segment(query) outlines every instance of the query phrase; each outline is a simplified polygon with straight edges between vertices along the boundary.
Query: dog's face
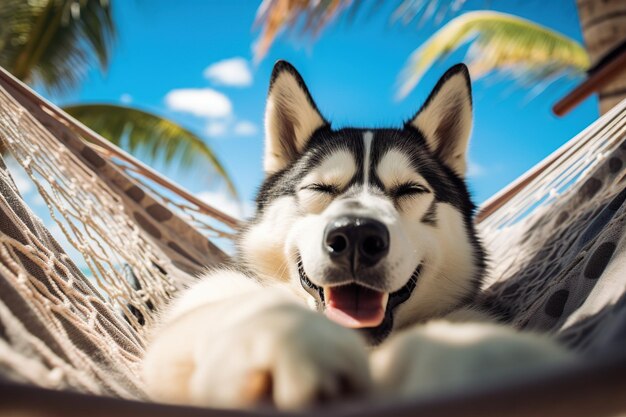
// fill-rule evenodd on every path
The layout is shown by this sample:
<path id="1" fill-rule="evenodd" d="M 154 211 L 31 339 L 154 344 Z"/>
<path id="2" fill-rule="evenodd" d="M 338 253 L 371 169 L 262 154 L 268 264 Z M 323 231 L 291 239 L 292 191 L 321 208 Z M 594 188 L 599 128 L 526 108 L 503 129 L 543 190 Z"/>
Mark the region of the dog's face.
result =
<path id="1" fill-rule="evenodd" d="M 240 238 L 242 261 L 263 279 L 282 281 L 331 319 L 348 327 L 361 328 L 373 344 L 380 342 L 395 328 L 444 314 L 470 298 L 475 293 L 484 268 L 483 252 L 475 236 L 471 219 L 473 208 L 463 179 L 466 167 L 466 150 L 471 127 L 471 102 L 469 77 L 465 65 L 456 65 L 443 76 L 420 111 L 401 129 L 332 129 L 317 109 L 301 77 L 291 65 L 279 61 L 273 71 L 266 111 L 266 146 L 264 163 L 267 176 L 259 194 L 257 214 Z"/>

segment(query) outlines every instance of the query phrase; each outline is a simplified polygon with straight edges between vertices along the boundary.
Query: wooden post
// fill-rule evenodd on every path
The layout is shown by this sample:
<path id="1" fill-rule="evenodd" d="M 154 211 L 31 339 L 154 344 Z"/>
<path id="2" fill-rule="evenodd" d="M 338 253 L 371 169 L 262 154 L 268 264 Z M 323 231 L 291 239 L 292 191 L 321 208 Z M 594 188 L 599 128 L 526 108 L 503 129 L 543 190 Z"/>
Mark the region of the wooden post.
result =
<path id="1" fill-rule="evenodd" d="M 577 0 L 578 13 L 585 43 L 593 65 L 597 64 L 607 53 L 626 40 L 626 0 Z M 604 114 L 626 97 L 626 71 L 623 70 L 610 81 L 601 87 L 598 91 L 600 106 L 600 113 Z"/>

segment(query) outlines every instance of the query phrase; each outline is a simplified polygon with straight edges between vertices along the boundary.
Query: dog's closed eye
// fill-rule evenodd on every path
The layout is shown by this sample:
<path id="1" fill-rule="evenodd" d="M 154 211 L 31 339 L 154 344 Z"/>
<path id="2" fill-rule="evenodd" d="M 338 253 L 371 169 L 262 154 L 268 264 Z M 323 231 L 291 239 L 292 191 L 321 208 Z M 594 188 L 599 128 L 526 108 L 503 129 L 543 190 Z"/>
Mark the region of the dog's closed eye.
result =
<path id="1" fill-rule="evenodd" d="M 340 192 L 339 187 L 331 184 L 312 183 L 314 184 L 309 184 L 301 187 L 300 190 L 307 190 L 327 194 L 332 195 L 336 195 Z"/>
<path id="2" fill-rule="evenodd" d="M 413 197 L 422 194 L 426 194 L 432 192 L 427 188 L 421 184 L 413 183 L 404 183 L 406 184 L 401 184 L 391 189 L 390 193 L 395 199 L 399 199 L 405 197 Z"/>

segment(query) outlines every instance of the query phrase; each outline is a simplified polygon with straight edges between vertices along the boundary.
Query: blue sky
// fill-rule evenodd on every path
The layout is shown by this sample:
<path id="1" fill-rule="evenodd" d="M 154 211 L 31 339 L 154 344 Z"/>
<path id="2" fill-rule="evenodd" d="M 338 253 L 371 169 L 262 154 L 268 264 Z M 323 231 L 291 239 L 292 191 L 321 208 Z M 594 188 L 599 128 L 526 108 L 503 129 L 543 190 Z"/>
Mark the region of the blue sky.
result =
<path id="1" fill-rule="evenodd" d="M 463 52 L 456 53 L 434 66 L 414 91 L 404 101 L 394 101 L 394 88 L 397 76 L 407 58 L 440 24 L 390 25 L 388 19 L 395 2 L 390 2 L 370 18 L 364 13 L 354 22 L 338 21 L 330 26 L 315 43 L 298 35 L 279 37 L 265 59 L 257 65 L 250 64 L 252 79 L 249 85 L 236 87 L 224 85 L 203 75 L 206 69 L 217 62 L 238 57 L 251 62 L 253 44 L 260 31 L 252 28 L 258 3 L 254 1 L 113 1 L 115 18 L 119 26 L 119 34 L 109 70 L 103 75 L 94 70 L 79 91 L 51 99 L 60 104 L 83 102 L 126 102 L 177 121 L 201 135 L 215 149 L 226 166 L 245 201 L 252 199 L 262 178 L 263 113 L 268 80 L 274 61 L 285 58 L 299 69 L 322 113 L 338 127 L 347 125 L 377 127 L 396 126 L 416 112 L 439 76 L 451 65 L 463 59 Z M 506 80 L 491 77 L 474 83 L 475 121 L 470 151 L 471 171 L 469 182 L 477 202 L 481 202 L 521 174 L 589 124 L 598 116 L 596 99 L 590 99 L 564 118 L 557 118 L 550 113 L 550 106 L 576 84 L 576 80 L 562 80 L 529 102 L 530 93 Z M 581 36 L 574 1 L 470 1 L 463 10 L 480 9 L 490 5 L 494 10 L 512 13 L 538 22 L 581 41 Z M 221 116 L 209 117 L 210 110 L 199 116 L 175 109 L 166 98 L 175 90 L 191 90 L 210 89 L 230 103 L 230 111 L 222 111 Z M 224 200 L 218 194 L 223 190 L 204 175 L 191 175 L 165 169 L 165 173 L 194 193 L 215 197 L 218 205 Z"/>

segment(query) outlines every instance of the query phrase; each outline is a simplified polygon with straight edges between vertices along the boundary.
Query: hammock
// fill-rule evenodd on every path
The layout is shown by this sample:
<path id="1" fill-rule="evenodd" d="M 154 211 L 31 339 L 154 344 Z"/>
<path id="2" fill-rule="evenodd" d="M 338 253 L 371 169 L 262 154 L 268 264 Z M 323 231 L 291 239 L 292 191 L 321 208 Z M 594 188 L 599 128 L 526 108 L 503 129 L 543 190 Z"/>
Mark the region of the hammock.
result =
<path id="1" fill-rule="evenodd" d="M 201 201 L 103 139 L 0 69 L 0 142 L 33 183 L 56 226 L 86 266 L 82 271 L 24 202 L 5 163 L 0 159 L 0 411 L 24 415 L 136 415 L 166 416 L 277 415 L 281 413 L 208 410 L 147 403 L 139 376 L 138 364 L 156 313 L 205 266 L 229 262 L 225 251 L 238 228 L 238 221 Z M 517 327 L 551 332 L 589 359 L 582 365 L 508 384 L 421 401 L 389 405 L 358 405 L 323 412 L 330 416 L 349 415 L 491 416 L 536 414 L 565 415 L 609 415 L 626 408 L 626 356 L 620 348 L 626 340 L 626 247 L 626 188 L 626 100 L 482 206 L 478 216 L 479 228 L 491 256 L 492 268 L 480 301 Z"/>

